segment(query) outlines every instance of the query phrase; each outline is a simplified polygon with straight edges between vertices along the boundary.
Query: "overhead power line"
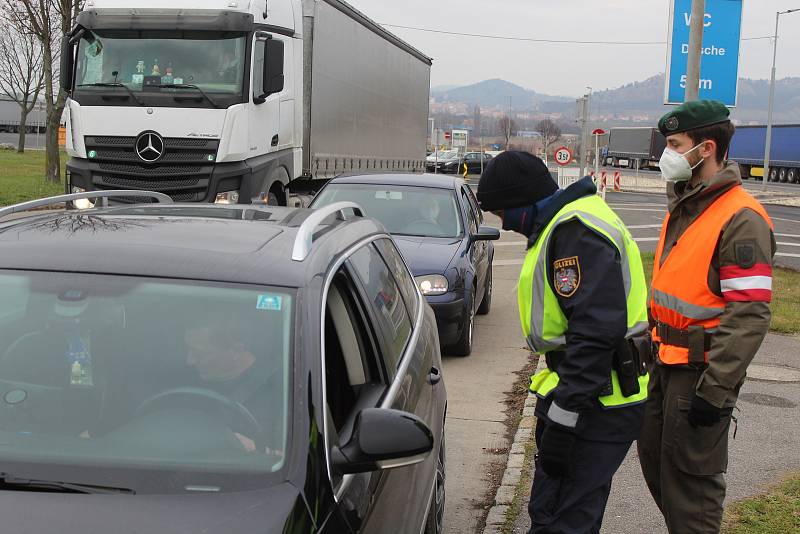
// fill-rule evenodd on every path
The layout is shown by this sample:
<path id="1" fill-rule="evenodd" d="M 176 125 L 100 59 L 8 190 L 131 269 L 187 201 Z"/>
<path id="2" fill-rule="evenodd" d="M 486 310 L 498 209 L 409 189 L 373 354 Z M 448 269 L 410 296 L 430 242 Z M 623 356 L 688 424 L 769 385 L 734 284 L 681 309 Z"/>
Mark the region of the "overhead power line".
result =
<path id="1" fill-rule="evenodd" d="M 390 28 L 397 28 L 432 33 L 457 36 L 510 41 L 525 42 L 566 44 L 618 45 L 665 45 L 667 41 L 609 41 L 587 40 L 576 40 L 533 38 L 507 36 L 459 32 L 429 28 L 425 28 L 381 23 L 381 25 Z M 771 36 L 756 37 L 742 38 L 742 41 L 767 39 L 771 39 Z"/>

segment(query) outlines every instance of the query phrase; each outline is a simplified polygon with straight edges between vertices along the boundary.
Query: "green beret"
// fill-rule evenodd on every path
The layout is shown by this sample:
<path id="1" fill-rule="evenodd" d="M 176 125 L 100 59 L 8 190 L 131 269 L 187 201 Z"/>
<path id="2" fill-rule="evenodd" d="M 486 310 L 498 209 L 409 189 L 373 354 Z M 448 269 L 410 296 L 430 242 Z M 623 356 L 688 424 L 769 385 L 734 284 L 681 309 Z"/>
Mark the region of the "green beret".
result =
<path id="1" fill-rule="evenodd" d="M 665 136 L 718 124 L 729 120 L 729 109 L 719 101 L 709 100 L 685 102 L 663 116 L 658 123 L 659 130 Z"/>

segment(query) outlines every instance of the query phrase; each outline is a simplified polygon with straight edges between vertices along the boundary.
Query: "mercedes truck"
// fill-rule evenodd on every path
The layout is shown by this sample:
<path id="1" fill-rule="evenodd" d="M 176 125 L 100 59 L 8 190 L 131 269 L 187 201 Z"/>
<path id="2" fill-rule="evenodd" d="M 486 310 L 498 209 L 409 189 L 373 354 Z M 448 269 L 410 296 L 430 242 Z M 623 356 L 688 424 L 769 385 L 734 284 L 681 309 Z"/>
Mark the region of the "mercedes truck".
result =
<path id="1" fill-rule="evenodd" d="M 247 203 L 257 201 L 285 205 L 291 191 L 307 191 L 322 179 L 346 172 L 424 171 L 431 59 L 341 0 L 94 0 L 87 0 L 73 30 L 62 41 L 61 85 L 69 94 L 66 110 L 67 188 L 69 192 L 106 189 L 150 190 L 166 193 L 179 202 Z"/>

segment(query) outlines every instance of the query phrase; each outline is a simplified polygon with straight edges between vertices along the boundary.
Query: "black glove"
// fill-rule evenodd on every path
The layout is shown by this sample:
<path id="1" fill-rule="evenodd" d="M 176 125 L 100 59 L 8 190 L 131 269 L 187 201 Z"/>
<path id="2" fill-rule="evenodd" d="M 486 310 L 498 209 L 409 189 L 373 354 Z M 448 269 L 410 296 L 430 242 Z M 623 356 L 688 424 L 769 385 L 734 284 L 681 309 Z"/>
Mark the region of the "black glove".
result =
<path id="1" fill-rule="evenodd" d="M 538 454 L 542 467 L 546 474 L 552 477 L 562 477 L 568 473 L 572 452 L 576 439 L 576 435 L 555 424 L 548 424 L 545 429 L 542 436 Z"/>
<path id="2" fill-rule="evenodd" d="M 723 417 L 732 414 L 732 408 L 717 408 L 700 397 L 694 394 L 691 401 L 690 409 L 688 413 L 688 419 L 690 424 L 693 428 L 702 427 L 709 427 L 721 421 Z"/>

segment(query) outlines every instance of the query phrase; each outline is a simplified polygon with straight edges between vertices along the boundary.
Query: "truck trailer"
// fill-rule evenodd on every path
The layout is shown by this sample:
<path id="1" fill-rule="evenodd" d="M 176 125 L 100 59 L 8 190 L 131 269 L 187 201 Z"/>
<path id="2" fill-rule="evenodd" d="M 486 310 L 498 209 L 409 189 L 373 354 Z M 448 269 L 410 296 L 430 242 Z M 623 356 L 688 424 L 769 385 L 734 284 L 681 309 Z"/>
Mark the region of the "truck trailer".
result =
<path id="1" fill-rule="evenodd" d="M 604 163 L 611 166 L 644 169 L 658 169 L 658 163 L 666 145 L 666 140 L 657 128 L 647 127 L 615 127 L 610 129 L 609 144 Z"/>
<path id="2" fill-rule="evenodd" d="M 795 125 L 775 125 L 772 129 L 769 181 L 800 184 L 800 124 Z M 764 159 L 766 143 L 766 126 L 738 126 L 732 139 L 729 151 L 729 159 L 738 163 L 744 180 L 753 177 L 760 179 L 764 176 Z"/>
<path id="3" fill-rule="evenodd" d="M 157 0 L 89 0 L 62 46 L 61 84 L 67 92 L 67 192 L 104 189 L 156 190 L 184 202 L 248 203 L 252 201 L 286 204 L 289 191 L 313 189 L 316 180 L 347 172 L 424 171 L 431 58 L 389 32 L 342 0 L 177 0 L 167 3 Z"/>

